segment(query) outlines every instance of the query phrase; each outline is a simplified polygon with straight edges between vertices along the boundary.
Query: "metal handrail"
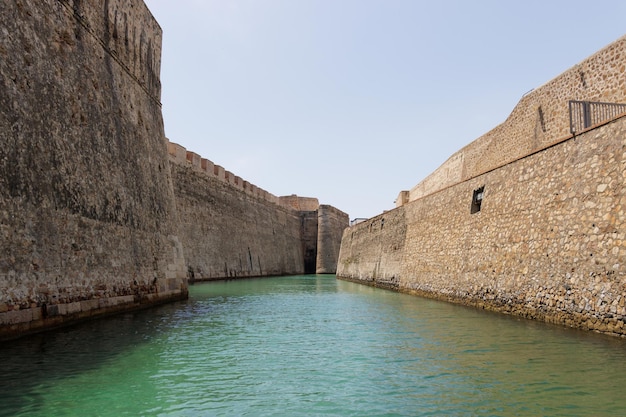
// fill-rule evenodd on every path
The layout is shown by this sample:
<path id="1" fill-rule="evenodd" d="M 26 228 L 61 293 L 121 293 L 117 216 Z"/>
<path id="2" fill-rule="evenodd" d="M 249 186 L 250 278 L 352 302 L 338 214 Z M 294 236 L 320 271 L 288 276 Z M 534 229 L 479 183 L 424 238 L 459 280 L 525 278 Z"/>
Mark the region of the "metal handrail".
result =
<path id="1" fill-rule="evenodd" d="M 606 121 L 626 113 L 626 104 L 583 101 L 571 100 L 568 104 L 569 108 L 570 122 L 570 133 L 575 134 L 593 126 L 600 124 Z"/>

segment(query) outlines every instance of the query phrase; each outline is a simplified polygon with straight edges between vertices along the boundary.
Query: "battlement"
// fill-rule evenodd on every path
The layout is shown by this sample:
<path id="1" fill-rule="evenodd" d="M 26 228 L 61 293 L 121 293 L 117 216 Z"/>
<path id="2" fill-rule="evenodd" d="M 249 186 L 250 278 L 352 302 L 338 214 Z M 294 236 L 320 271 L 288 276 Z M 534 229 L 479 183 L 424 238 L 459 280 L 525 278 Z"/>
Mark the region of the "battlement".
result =
<path id="1" fill-rule="evenodd" d="M 187 150 L 182 146 L 176 143 L 168 141 L 168 153 L 171 162 L 179 165 L 191 167 L 194 171 L 216 179 L 233 187 L 247 194 L 280 206 L 288 209 L 292 209 L 296 211 L 314 211 L 318 209 L 320 205 L 317 198 L 301 197 L 294 194 L 289 196 L 278 197 L 247 181 L 227 170 L 223 167 L 215 164 L 211 161 L 193 152 Z"/>
<path id="2" fill-rule="evenodd" d="M 168 142 L 168 154 L 180 220 L 179 229 L 190 279 L 195 280 L 206 280 L 241 277 L 310 273 L 335 273 L 343 230 L 349 225 L 349 219 L 347 214 L 329 205 L 320 205 L 318 198 L 300 197 L 294 194 L 287 196 L 278 197 L 254 185 L 222 167 L 175 143 Z"/>
<path id="3" fill-rule="evenodd" d="M 397 207 L 493 170 L 571 138 L 568 102 L 574 100 L 622 103 L 626 102 L 626 35 L 563 73 L 554 79 L 524 95 L 504 122 L 455 153 L 437 169 L 408 192 L 408 196 L 402 192 L 396 202 Z"/>

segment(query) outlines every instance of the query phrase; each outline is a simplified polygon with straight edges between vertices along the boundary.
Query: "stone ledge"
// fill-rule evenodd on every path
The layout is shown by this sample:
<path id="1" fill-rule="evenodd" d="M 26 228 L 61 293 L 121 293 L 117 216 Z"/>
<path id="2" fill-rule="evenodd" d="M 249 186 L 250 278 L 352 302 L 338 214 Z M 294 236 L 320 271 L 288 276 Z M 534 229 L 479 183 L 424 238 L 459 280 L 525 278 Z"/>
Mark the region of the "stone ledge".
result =
<path id="1" fill-rule="evenodd" d="M 25 309 L 7 311 L 0 313 L 0 340 L 14 339 L 25 335 L 73 324 L 88 319 L 106 316 L 118 313 L 143 309 L 173 301 L 186 299 L 189 293 L 185 290 L 178 289 L 157 293 L 148 294 L 140 298 L 133 295 L 104 298 L 80 301 L 64 304 L 49 305 Z"/>
<path id="2" fill-rule="evenodd" d="M 573 311 L 553 310 L 544 310 L 516 303 L 507 303 L 506 300 L 496 298 L 487 300 L 483 297 L 468 294 L 464 296 L 440 293 L 432 291 L 391 285 L 373 280 L 337 276 L 338 279 L 383 289 L 395 291 L 415 296 L 442 301 L 464 306 L 513 316 L 546 323 L 556 325 L 626 338 L 626 317 L 619 315 L 606 315 L 601 317 L 591 314 L 586 314 Z"/>

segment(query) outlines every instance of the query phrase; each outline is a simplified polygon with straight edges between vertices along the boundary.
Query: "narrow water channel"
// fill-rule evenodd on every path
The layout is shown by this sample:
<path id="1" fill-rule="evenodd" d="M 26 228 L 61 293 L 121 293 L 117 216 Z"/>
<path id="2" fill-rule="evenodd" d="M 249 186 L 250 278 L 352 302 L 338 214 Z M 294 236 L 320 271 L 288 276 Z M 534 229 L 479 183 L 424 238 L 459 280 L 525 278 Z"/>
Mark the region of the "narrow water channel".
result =
<path id="1" fill-rule="evenodd" d="M 561 328 L 339 281 L 332 276 L 296 276 L 198 284 L 191 286 L 189 300 L 150 310 L 108 318 L 0 345 L 0 416 L 460 416 L 626 416 L 626 340 Z"/>

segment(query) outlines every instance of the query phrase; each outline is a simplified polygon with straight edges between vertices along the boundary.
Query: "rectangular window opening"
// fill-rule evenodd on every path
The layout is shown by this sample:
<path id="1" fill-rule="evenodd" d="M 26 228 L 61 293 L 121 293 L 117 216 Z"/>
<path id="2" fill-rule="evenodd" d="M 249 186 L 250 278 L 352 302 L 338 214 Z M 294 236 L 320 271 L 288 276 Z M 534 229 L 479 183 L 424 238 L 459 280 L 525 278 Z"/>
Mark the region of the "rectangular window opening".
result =
<path id="1" fill-rule="evenodd" d="M 484 194 L 484 186 L 481 187 L 473 191 L 473 196 L 472 200 L 471 213 L 472 214 L 479 212 L 481 210 L 481 206 Z"/>

